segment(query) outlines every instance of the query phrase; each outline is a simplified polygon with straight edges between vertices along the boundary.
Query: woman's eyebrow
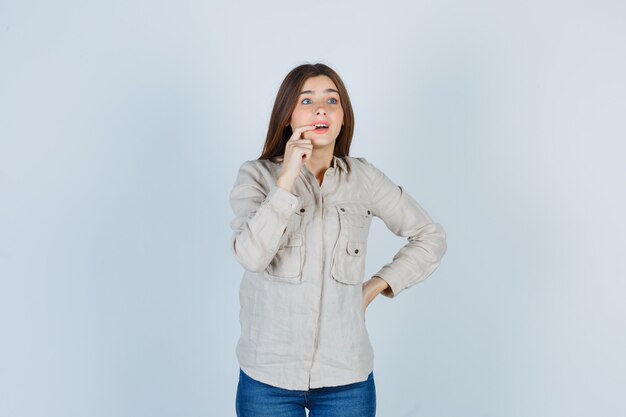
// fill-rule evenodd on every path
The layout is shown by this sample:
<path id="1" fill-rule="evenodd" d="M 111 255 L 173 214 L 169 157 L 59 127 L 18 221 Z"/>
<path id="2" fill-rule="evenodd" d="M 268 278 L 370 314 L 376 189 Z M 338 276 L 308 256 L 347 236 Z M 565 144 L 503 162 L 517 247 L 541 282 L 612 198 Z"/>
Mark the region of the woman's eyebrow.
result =
<path id="1" fill-rule="evenodd" d="M 305 94 L 312 94 L 315 92 L 312 90 L 305 90 L 300 93 L 300 95 Z M 330 92 L 334 92 L 338 94 L 338 91 L 334 89 L 330 88 L 327 89 L 323 91 L 326 93 Z"/>

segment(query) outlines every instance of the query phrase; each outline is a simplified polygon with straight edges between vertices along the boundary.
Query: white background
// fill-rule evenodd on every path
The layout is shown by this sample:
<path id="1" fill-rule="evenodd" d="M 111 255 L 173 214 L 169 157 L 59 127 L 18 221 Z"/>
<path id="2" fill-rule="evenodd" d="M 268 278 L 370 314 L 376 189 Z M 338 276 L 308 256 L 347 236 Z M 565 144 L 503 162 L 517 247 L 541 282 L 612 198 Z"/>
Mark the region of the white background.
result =
<path id="1" fill-rule="evenodd" d="M 196 1 L 0 1 L 0 416 L 86 417 L 233 416 L 238 370 L 234 349 L 239 335 L 238 287 L 243 270 L 231 254 L 228 195 L 241 162 L 260 156 L 275 94 L 282 79 L 296 64 L 322 62 L 337 70 L 348 86 L 357 119 L 351 155 L 366 157 L 411 194 L 448 233 L 448 250 L 438 271 L 392 300 L 378 296 L 367 310 L 367 326 L 374 348 L 378 411 L 380 417 L 531 417 L 624 416 L 626 379 L 625 235 L 626 129 L 626 8 L 621 1 L 454 1 L 314 2 L 272 1 L 224 4 Z M 375 219 L 369 241 L 367 275 L 375 273 L 405 243 Z"/>

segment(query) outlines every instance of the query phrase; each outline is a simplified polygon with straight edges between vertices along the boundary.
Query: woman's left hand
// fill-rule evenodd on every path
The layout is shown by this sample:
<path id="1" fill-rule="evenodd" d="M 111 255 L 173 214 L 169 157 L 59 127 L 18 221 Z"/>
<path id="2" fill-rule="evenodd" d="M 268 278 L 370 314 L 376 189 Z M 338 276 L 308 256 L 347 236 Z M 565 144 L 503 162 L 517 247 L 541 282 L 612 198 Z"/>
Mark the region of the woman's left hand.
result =
<path id="1" fill-rule="evenodd" d="M 363 290 L 363 308 L 364 322 L 365 320 L 365 312 L 368 306 L 379 293 L 385 290 L 388 286 L 387 282 L 378 276 L 374 276 L 367 281 L 362 284 Z"/>

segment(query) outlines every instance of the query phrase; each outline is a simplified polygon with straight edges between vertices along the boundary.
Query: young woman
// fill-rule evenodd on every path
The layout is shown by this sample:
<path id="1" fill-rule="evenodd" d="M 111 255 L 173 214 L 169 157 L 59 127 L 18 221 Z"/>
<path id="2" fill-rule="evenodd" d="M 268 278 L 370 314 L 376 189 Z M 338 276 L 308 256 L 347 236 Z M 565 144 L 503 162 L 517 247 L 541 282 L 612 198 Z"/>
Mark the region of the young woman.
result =
<path id="1" fill-rule="evenodd" d="M 446 233 L 409 194 L 363 157 L 348 156 L 354 128 L 354 115 L 346 87 L 336 72 L 324 64 L 306 65 L 295 67 L 282 82 L 275 101 L 263 152 L 258 159 L 245 161 L 241 166 L 230 196 L 230 203 L 235 215 L 230 225 L 234 232 L 231 243 L 234 256 L 245 269 L 239 292 L 241 333 L 236 349 L 240 370 L 236 399 L 238 417 L 281 416 L 305 416 L 305 407 L 311 417 L 343 416 L 375 416 L 376 397 L 373 373 L 373 352 L 365 325 L 365 309 L 379 293 L 392 299 L 405 289 L 427 278 L 438 266 L 446 250 Z M 373 217 L 379 217 L 392 233 L 408 239 L 391 261 L 364 283 L 364 272 L 369 228 Z"/>

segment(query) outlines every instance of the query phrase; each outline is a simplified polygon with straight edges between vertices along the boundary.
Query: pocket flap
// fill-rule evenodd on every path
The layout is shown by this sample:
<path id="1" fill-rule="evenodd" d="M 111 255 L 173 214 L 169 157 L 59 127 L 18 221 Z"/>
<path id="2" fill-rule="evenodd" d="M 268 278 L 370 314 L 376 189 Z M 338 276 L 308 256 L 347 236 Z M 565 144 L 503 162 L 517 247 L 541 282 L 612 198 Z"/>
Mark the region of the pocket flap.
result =
<path id="1" fill-rule="evenodd" d="M 347 214 L 360 215 L 366 217 L 372 217 L 372 212 L 368 205 L 363 203 L 355 202 L 344 202 L 342 203 L 338 203 L 335 205 L 337 212 L 341 215 Z"/>
<path id="2" fill-rule="evenodd" d="M 352 256 L 362 256 L 364 251 L 364 248 L 365 244 L 361 242 L 355 241 L 348 241 L 347 244 L 346 249 L 348 254 Z"/>

